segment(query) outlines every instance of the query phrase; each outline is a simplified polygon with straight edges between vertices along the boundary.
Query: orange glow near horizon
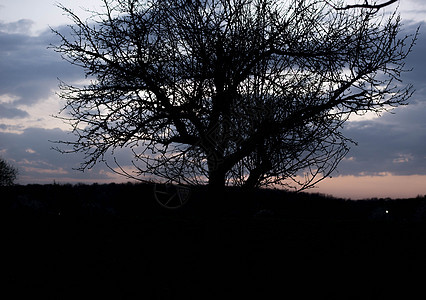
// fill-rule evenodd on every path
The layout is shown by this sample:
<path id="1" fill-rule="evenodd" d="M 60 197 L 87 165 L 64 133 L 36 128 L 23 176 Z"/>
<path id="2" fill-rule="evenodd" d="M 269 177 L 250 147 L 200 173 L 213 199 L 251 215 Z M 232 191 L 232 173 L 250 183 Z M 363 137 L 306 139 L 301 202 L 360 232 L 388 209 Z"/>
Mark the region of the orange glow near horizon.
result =
<path id="1" fill-rule="evenodd" d="M 401 198 L 413 198 L 419 196 L 426 196 L 426 175 L 422 175 L 398 176 L 386 173 L 375 176 L 354 176 L 350 175 L 327 178 L 316 185 L 316 187 L 306 191 L 312 193 L 319 193 L 329 195 L 340 198 L 357 200 L 361 199 L 380 198 L 390 198 L 394 199 Z M 43 174 L 48 176 L 34 180 L 34 176 L 27 175 L 19 176 L 18 184 L 50 184 L 55 182 L 61 184 L 71 183 L 72 184 L 80 183 L 87 184 L 97 183 L 102 184 L 115 183 L 138 182 L 137 180 L 133 180 L 117 174 L 109 170 L 102 170 L 98 172 L 104 177 L 99 179 L 94 173 L 92 178 L 82 179 L 64 176 L 59 177 L 54 175 L 65 175 L 69 173 L 62 169 L 39 169 L 26 167 L 25 170 L 38 174 Z M 92 172 L 89 169 L 88 173 Z"/>
<path id="2" fill-rule="evenodd" d="M 317 188 L 312 189 L 308 192 L 314 192 L 331 195 L 335 197 L 353 199 L 353 200 L 373 198 L 390 198 L 394 199 L 399 198 L 412 198 L 419 195 L 423 196 L 426 195 L 426 175 L 394 176 L 396 175 L 387 174 L 382 176 L 340 176 L 326 179 L 319 183 L 318 182 Z"/>

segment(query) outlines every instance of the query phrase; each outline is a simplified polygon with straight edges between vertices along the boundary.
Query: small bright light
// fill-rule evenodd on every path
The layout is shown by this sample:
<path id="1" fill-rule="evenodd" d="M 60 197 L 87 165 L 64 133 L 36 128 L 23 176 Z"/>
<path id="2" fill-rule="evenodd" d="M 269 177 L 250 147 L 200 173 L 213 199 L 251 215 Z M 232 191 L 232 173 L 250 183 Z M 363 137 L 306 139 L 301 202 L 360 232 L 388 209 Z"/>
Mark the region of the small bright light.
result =
<path id="1" fill-rule="evenodd" d="M 388 214 L 390 212 L 387 210 L 385 210 L 385 213 Z"/>

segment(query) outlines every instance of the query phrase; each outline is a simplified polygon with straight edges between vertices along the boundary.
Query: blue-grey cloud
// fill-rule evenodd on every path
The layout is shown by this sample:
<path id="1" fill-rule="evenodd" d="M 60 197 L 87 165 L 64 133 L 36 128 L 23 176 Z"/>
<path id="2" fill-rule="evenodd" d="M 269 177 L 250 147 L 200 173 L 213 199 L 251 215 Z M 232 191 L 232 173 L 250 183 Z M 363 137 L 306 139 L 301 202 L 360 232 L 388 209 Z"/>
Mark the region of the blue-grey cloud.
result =
<path id="1" fill-rule="evenodd" d="M 0 31 L 5 32 L 14 33 L 18 33 L 27 34 L 30 30 L 33 25 L 34 25 L 34 21 L 27 19 L 20 19 L 20 20 L 13 22 L 7 23 L 0 21 Z"/>
<path id="2" fill-rule="evenodd" d="M 21 134 L 0 132 L 0 150 L 3 157 L 19 169 L 19 177 L 18 179 L 20 183 L 49 182 L 60 181 L 66 177 L 66 181 L 79 180 L 83 181 L 92 178 L 93 181 L 105 179 L 104 175 L 99 174 L 99 171 L 82 173 L 72 169 L 79 166 L 82 155 L 63 155 L 56 151 L 51 149 L 54 145 L 48 140 L 57 140 L 69 138 L 66 132 L 58 129 L 27 128 Z"/>
<path id="3" fill-rule="evenodd" d="M 70 81 L 82 78 L 83 74 L 82 70 L 73 66 L 61 59 L 61 57 L 51 49 L 48 49 L 48 45 L 57 43 L 58 39 L 49 29 L 37 36 L 32 36 L 28 33 L 23 32 L 29 28 L 30 22 L 23 21 L 12 23 L 2 23 L 0 26 L 0 95 L 8 94 L 15 97 L 15 105 L 33 105 L 53 95 L 52 90 L 57 89 L 58 83 L 58 77 L 66 81 Z M 14 31 L 7 31 L 14 27 Z"/>
<path id="4" fill-rule="evenodd" d="M 416 91 L 416 96 L 411 99 L 411 104 L 415 101 L 426 101 L 426 98 L 422 96 L 426 94 L 426 59 L 425 55 L 426 51 L 426 28 L 425 23 L 419 23 L 404 27 L 401 33 L 401 36 L 414 34 L 420 25 L 419 33 L 416 41 L 411 53 L 408 56 L 405 61 L 405 69 L 412 71 L 401 73 L 401 79 L 406 83 L 412 83 Z"/>
<path id="5" fill-rule="evenodd" d="M 113 177 L 110 169 L 104 163 L 99 163 L 93 168 L 84 172 L 75 170 L 84 161 L 84 154 L 80 153 L 63 154 L 51 148 L 59 146 L 51 141 L 70 141 L 74 140 L 74 136 L 68 132 L 59 129 L 27 128 L 21 133 L 0 132 L 0 155 L 19 169 L 18 183 L 24 184 L 31 183 L 51 183 L 55 180 L 57 182 L 99 182 L 126 181 L 127 179 L 123 177 Z M 130 164 L 131 158 L 126 151 L 117 151 L 119 161 L 125 164 Z M 106 158 L 110 161 L 112 167 L 114 167 L 111 157 L 107 154 Z M 61 149 L 67 149 L 64 145 Z"/>
<path id="6" fill-rule="evenodd" d="M 12 119 L 19 118 L 24 118 L 29 116 L 29 115 L 26 111 L 13 107 L 9 107 L 8 105 L 0 103 L 0 118 Z"/>
<path id="7" fill-rule="evenodd" d="M 426 103 L 423 99 L 423 103 L 417 104 L 412 104 L 395 110 L 395 114 L 385 114 L 381 118 L 367 121 L 350 122 L 344 130 L 345 135 L 358 142 L 358 146 L 353 146 L 346 159 L 339 165 L 338 170 L 341 175 L 375 175 L 383 173 L 390 173 L 394 175 L 426 175 L 426 119 L 424 115 L 426 111 Z"/>
<path id="8" fill-rule="evenodd" d="M 339 165 L 338 170 L 341 175 L 353 175 L 391 173 L 397 175 L 410 175 L 419 174 L 426 175 L 426 82 L 426 35 L 421 29 L 418 41 L 407 61 L 407 68 L 413 68 L 412 72 L 405 73 L 402 78 L 405 83 L 412 83 L 417 90 L 407 107 L 395 109 L 395 115 L 385 114 L 382 118 L 366 121 L 348 123 L 344 130 L 344 134 L 358 142 L 358 146 L 353 147 L 345 160 Z M 49 30 L 35 37 L 25 33 L 31 24 L 25 21 L 14 24 L 0 23 L 0 95 L 8 94 L 17 98 L 13 103 L 0 103 L 0 118 L 21 118 L 27 116 L 25 111 L 16 106 L 21 104 L 35 105 L 50 95 L 57 86 L 57 77 L 69 81 L 84 78 L 81 69 L 72 66 L 46 47 L 51 43 L 58 44 L 56 38 Z M 99 165 L 91 171 L 83 173 L 73 170 L 85 159 L 83 154 L 64 155 L 50 149 L 54 145 L 48 140 L 74 140 L 73 136 L 59 129 L 27 128 L 20 134 L 0 132 L 0 154 L 15 163 L 27 182 L 53 178 L 59 181 L 63 179 L 88 180 L 107 180 L 105 165 Z M 120 153 L 120 162 L 128 163 L 132 157 Z M 414 33 L 415 25 L 405 28 L 404 33 Z M 1 130 L 11 130 L 13 125 L 0 124 Z"/>
<path id="9" fill-rule="evenodd" d="M 406 61 L 406 69 L 412 69 L 412 71 L 401 74 L 402 84 L 412 84 L 415 91 L 407 106 L 396 108 L 392 114 L 385 113 L 379 118 L 364 121 L 352 122 L 347 122 L 343 131 L 344 135 L 358 143 L 358 146 L 352 146 L 348 155 L 340 164 L 337 169 L 340 175 L 375 175 L 383 173 L 390 173 L 396 175 L 426 175 L 426 56 L 426 35 L 424 31 L 425 27 L 422 23 L 417 41 Z M 401 36 L 413 34 L 419 25 L 414 24 L 403 28 Z"/>

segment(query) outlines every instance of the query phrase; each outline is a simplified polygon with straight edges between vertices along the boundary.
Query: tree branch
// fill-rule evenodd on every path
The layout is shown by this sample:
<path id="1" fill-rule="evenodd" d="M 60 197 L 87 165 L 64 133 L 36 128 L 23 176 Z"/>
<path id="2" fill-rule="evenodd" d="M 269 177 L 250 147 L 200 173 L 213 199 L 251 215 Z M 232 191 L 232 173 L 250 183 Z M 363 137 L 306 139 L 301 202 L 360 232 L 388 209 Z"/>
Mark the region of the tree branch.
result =
<path id="1" fill-rule="evenodd" d="M 345 10 L 355 8 L 359 8 L 376 9 L 378 10 L 382 8 L 390 5 L 398 1 L 399 0 L 390 0 L 386 2 L 381 4 L 369 4 L 367 0 L 364 4 L 360 4 L 348 5 L 344 7 L 338 7 L 332 4 L 330 4 L 327 0 L 326 2 L 335 9 L 338 10 Z"/>

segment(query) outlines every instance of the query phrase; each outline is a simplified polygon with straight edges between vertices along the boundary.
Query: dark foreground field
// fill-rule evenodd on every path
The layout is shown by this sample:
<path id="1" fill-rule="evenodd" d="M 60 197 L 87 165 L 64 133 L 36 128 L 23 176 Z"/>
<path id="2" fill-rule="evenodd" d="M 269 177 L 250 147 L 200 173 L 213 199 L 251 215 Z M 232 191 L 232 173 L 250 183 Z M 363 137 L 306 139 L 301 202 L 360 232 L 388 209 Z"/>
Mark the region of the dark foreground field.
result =
<path id="1" fill-rule="evenodd" d="M 1 191 L 1 278 L 3 299 L 31 299 L 38 297 L 50 299 L 243 299 L 248 297 L 260 299 L 426 299 L 426 199 L 348 201 L 304 194 L 300 195 L 267 191 L 244 195 L 237 191 L 230 191 L 223 209 L 213 214 L 205 214 L 206 207 L 201 204 L 205 195 L 202 191 L 193 193 L 187 207 L 180 211 L 167 211 L 159 207 L 152 198 L 150 187 L 141 185 L 75 186 L 49 185 L 6 188 Z"/>

